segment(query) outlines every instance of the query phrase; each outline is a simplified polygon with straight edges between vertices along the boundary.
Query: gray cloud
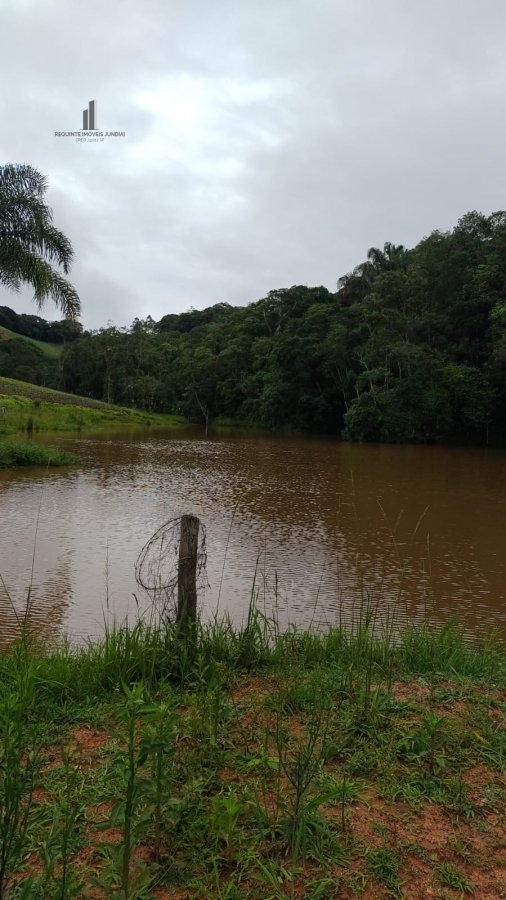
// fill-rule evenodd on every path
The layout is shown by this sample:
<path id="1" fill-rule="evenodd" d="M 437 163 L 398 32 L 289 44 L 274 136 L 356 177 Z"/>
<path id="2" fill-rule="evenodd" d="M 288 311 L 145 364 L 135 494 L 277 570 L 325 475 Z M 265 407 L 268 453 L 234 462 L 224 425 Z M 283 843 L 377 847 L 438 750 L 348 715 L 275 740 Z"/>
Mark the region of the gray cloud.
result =
<path id="1" fill-rule="evenodd" d="M 136 314 L 155 316 L 221 301 L 246 304 L 272 289 L 297 283 L 324 284 L 333 289 L 338 278 L 364 258 L 368 247 L 389 240 L 411 245 L 434 228 L 450 228 L 465 211 L 476 207 L 487 213 L 505 206 L 504 183 L 506 60 L 506 8 L 501 0 L 426 0 L 409 4 L 394 0 L 204 0 L 147 0 L 141 4 L 129 0 L 0 0 L 0 55 L 3 85 L 10 85 L 0 100 L 2 161 L 29 162 L 48 176 L 55 221 L 73 240 L 76 260 L 71 277 L 82 297 L 84 326 L 96 328 L 112 319 L 119 325 L 129 324 Z M 127 137 L 90 145 L 54 136 L 54 131 L 80 128 L 81 111 L 91 97 L 97 99 L 99 127 L 127 131 Z M 30 296 L 1 293 L 0 303 L 33 312 Z M 48 303 L 44 313 L 51 319 L 58 314 Z"/>

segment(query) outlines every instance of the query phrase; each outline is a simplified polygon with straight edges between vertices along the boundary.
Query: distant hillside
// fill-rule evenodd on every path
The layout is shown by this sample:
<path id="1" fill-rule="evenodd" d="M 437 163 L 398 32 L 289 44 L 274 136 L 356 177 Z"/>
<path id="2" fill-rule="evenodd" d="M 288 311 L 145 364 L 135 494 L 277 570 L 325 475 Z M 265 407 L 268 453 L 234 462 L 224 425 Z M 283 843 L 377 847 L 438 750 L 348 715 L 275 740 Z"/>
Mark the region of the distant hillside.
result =
<path id="1" fill-rule="evenodd" d="M 97 409 L 107 409 L 113 407 L 103 402 L 95 399 L 83 397 L 14 379 L 4 377 L 0 377 L 0 396 L 24 397 L 34 401 L 39 401 L 54 404 L 72 405 Z"/>
<path id="2" fill-rule="evenodd" d="M 28 343 L 38 348 L 43 354 L 51 359 L 56 359 L 61 356 L 63 349 L 63 344 L 59 343 L 53 343 L 35 339 L 15 332 L 0 325 L 0 342 L 11 340 L 17 340 L 23 342 L 24 344 Z"/>
<path id="3" fill-rule="evenodd" d="M 39 341 L 45 344 L 68 344 L 80 337 L 83 333 L 83 329 L 80 323 L 66 320 L 50 322 L 37 315 L 19 314 L 9 307 L 0 306 L 0 327 L 19 335 Z"/>
<path id="4" fill-rule="evenodd" d="M 0 375 L 40 385 L 56 388 L 60 387 L 61 359 L 64 347 L 79 339 L 84 331 L 79 323 L 64 320 L 49 322 L 37 315 L 20 314 L 6 306 L 0 306 Z"/>
<path id="5" fill-rule="evenodd" d="M 156 426 L 178 428 L 186 424 L 182 417 L 155 414 L 133 408 L 123 408 L 105 403 L 86 397 L 78 396 L 7 378 L 0 377 L 0 440 L 5 436 L 17 434 L 24 431 L 30 432 L 55 431 L 75 432 L 85 429 L 109 428 L 119 426 Z"/>
<path id="6" fill-rule="evenodd" d="M 52 387 L 58 387 L 58 378 L 59 362 L 63 349 L 63 345 L 43 342 L 14 332 L 4 326 L 0 326 L 0 376 Z"/>

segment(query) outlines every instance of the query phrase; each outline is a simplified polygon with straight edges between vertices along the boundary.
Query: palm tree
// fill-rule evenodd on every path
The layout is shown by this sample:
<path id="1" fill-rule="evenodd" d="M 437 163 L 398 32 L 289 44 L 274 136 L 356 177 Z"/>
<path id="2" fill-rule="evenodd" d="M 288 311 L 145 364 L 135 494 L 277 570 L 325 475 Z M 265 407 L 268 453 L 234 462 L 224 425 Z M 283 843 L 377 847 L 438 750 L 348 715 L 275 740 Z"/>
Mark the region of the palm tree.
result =
<path id="1" fill-rule="evenodd" d="M 80 312 L 80 300 L 75 289 L 54 266 L 54 262 L 62 268 L 64 275 L 68 273 L 73 255 L 72 246 L 67 237 L 52 225 L 52 211 L 43 200 L 47 187 L 47 182 L 44 176 L 31 166 L 8 164 L 0 167 L 0 283 L 15 291 L 19 291 L 22 281 L 31 284 L 34 290 L 34 300 L 40 310 L 49 296 L 67 319 L 76 319 Z"/>
<path id="2" fill-rule="evenodd" d="M 403 267 L 407 260 L 407 249 L 402 245 L 395 245 L 389 242 L 385 242 L 383 250 L 373 247 L 368 250 L 366 262 L 357 267 L 364 272 L 374 277 L 384 272 Z"/>
<path id="3" fill-rule="evenodd" d="M 383 250 L 373 247 L 368 250 L 366 261 L 356 266 L 354 270 L 339 279 L 338 288 L 345 298 L 360 299 L 370 290 L 376 277 L 386 272 L 404 267 L 408 260 L 408 252 L 403 245 L 395 245 L 386 241 Z"/>

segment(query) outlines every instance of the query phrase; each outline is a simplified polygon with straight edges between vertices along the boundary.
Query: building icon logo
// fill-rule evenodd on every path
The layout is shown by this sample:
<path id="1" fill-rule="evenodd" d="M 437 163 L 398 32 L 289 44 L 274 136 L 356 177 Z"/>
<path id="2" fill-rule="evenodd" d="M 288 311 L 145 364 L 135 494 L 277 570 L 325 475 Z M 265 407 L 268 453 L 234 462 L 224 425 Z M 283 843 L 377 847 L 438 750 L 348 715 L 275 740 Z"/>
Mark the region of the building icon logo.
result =
<path id="1" fill-rule="evenodd" d="M 82 131 L 93 131 L 97 129 L 96 120 L 96 100 L 91 100 L 88 104 L 88 108 L 83 111 L 83 122 Z"/>
<path id="2" fill-rule="evenodd" d="M 125 137 L 126 131 L 102 131 L 98 129 L 97 122 L 97 105 L 96 100 L 89 100 L 87 108 L 82 111 L 82 128 L 78 131 L 57 131 L 53 133 L 57 137 L 72 137 L 79 142 L 93 143 L 102 142 L 108 138 L 118 138 Z"/>

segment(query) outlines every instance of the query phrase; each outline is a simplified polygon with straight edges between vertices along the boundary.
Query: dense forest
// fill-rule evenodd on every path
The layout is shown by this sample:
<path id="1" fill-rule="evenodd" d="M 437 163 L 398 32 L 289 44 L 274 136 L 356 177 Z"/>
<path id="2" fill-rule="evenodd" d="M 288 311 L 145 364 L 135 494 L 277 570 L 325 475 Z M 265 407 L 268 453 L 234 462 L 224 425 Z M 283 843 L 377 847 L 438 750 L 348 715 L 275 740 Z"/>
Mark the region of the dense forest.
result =
<path id="1" fill-rule="evenodd" d="M 486 441 L 506 436 L 506 211 L 485 216 L 473 211 L 465 215 L 451 232 L 435 231 L 411 250 L 389 243 L 370 250 L 365 261 L 339 280 L 335 293 L 323 287 L 296 286 L 271 291 L 266 297 L 243 308 L 221 303 L 208 308 L 164 316 L 160 321 L 136 319 L 130 328 L 109 327 L 67 338 L 61 359 L 53 365 L 51 381 L 66 390 L 123 405 L 181 413 L 193 421 L 209 421 L 222 416 L 268 428 L 343 435 L 353 440 L 430 442 L 452 440 Z M 5 345 L 0 344 L 0 374 L 8 374 L 2 361 Z"/>

